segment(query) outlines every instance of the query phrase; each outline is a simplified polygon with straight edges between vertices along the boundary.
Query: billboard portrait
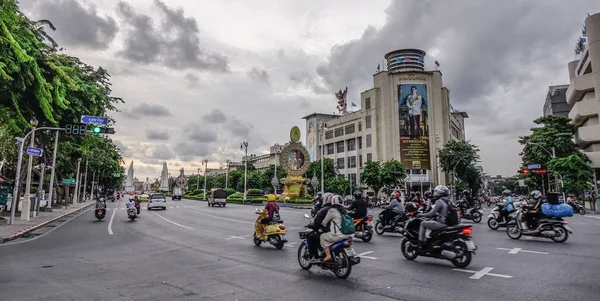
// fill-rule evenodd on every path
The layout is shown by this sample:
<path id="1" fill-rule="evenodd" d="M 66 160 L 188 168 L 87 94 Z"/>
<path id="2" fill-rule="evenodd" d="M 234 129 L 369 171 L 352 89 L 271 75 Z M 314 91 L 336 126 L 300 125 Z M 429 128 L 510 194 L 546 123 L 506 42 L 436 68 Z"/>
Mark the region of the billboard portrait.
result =
<path id="1" fill-rule="evenodd" d="M 318 118 L 314 117 L 312 118 L 307 120 L 307 144 L 306 142 L 308 152 L 310 157 L 310 161 L 313 162 L 317 160 L 317 147 L 318 149 L 317 142 L 317 119 Z"/>
<path id="2" fill-rule="evenodd" d="M 403 84 L 398 86 L 400 146 L 400 153 L 401 161 L 406 169 L 413 169 L 430 170 L 430 164 L 429 137 L 427 86 L 424 84 Z"/>

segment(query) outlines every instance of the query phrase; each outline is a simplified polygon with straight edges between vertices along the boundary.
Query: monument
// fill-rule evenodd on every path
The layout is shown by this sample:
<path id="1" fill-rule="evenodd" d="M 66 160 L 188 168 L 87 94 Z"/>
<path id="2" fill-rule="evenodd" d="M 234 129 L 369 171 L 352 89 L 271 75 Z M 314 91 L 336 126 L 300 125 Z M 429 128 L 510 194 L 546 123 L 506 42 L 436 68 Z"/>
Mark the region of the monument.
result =
<path id="1" fill-rule="evenodd" d="M 134 186 L 134 174 L 133 161 L 132 161 L 128 170 L 126 182 L 125 187 L 125 191 L 127 192 L 131 192 L 135 191 Z"/>
<path id="2" fill-rule="evenodd" d="M 304 175 L 309 167 L 310 163 L 310 157 L 307 149 L 300 142 L 300 129 L 295 125 L 290 132 L 290 136 L 291 142 L 282 149 L 280 159 L 280 166 L 286 170 L 287 174 L 287 178 L 280 179 L 280 183 L 284 184 L 284 191 L 280 196 L 280 200 L 285 200 L 286 196 L 291 198 L 305 196 L 307 195 L 305 186 L 310 184 L 310 179 L 304 178 Z"/>
<path id="3" fill-rule="evenodd" d="M 340 115 L 344 115 L 348 113 L 347 108 L 347 97 L 348 87 L 347 87 L 342 92 L 341 88 L 338 92 L 334 93 L 337 99 L 337 107 Z"/>
<path id="4" fill-rule="evenodd" d="M 161 170 L 160 187 L 160 191 L 169 191 L 169 184 L 168 173 L 167 162 L 164 162 L 163 165 L 162 172 Z"/>

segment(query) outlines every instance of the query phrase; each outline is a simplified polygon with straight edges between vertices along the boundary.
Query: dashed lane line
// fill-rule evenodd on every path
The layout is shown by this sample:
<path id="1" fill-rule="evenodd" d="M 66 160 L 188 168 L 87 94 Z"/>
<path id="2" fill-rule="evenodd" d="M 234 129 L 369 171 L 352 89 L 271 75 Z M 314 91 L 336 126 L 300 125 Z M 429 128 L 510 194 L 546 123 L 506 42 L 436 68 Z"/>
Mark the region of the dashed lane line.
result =
<path id="1" fill-rule="evenodd" d="M 188 229 L 193 230 L 194 228 L 183 225 L 180 224 L 172 221 L 163 217 L 155 212 L 150 211 L 154 214 L 165 221 L 177 226 Z"/>

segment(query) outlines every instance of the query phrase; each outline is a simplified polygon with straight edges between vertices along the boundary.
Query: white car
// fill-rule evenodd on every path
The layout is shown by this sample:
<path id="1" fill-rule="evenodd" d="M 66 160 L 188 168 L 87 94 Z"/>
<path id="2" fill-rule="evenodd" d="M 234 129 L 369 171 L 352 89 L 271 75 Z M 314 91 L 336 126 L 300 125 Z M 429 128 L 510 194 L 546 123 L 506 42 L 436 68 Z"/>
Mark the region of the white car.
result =
<path id="1" fill-rule="evenodd" d="M 148 203 L 148 210 L 151 210 L 156 208 L 160 208 L 164 210 L 166 210 L 167 203 L 165 195 L 156 193 L 157 194 L 152 194 L 149 196 Z"/>

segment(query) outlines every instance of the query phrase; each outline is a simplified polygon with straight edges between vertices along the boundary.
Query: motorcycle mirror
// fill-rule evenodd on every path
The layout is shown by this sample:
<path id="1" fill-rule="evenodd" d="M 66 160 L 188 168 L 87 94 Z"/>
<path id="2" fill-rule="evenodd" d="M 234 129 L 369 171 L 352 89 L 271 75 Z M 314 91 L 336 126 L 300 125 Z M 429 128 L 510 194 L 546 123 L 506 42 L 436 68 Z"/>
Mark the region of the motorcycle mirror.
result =
<path id="1" fill-rule="evenodd" d="M 310 216 L 308 214 L 304 214 L 304 216 L 306 219 L 310 219 Z"/>

